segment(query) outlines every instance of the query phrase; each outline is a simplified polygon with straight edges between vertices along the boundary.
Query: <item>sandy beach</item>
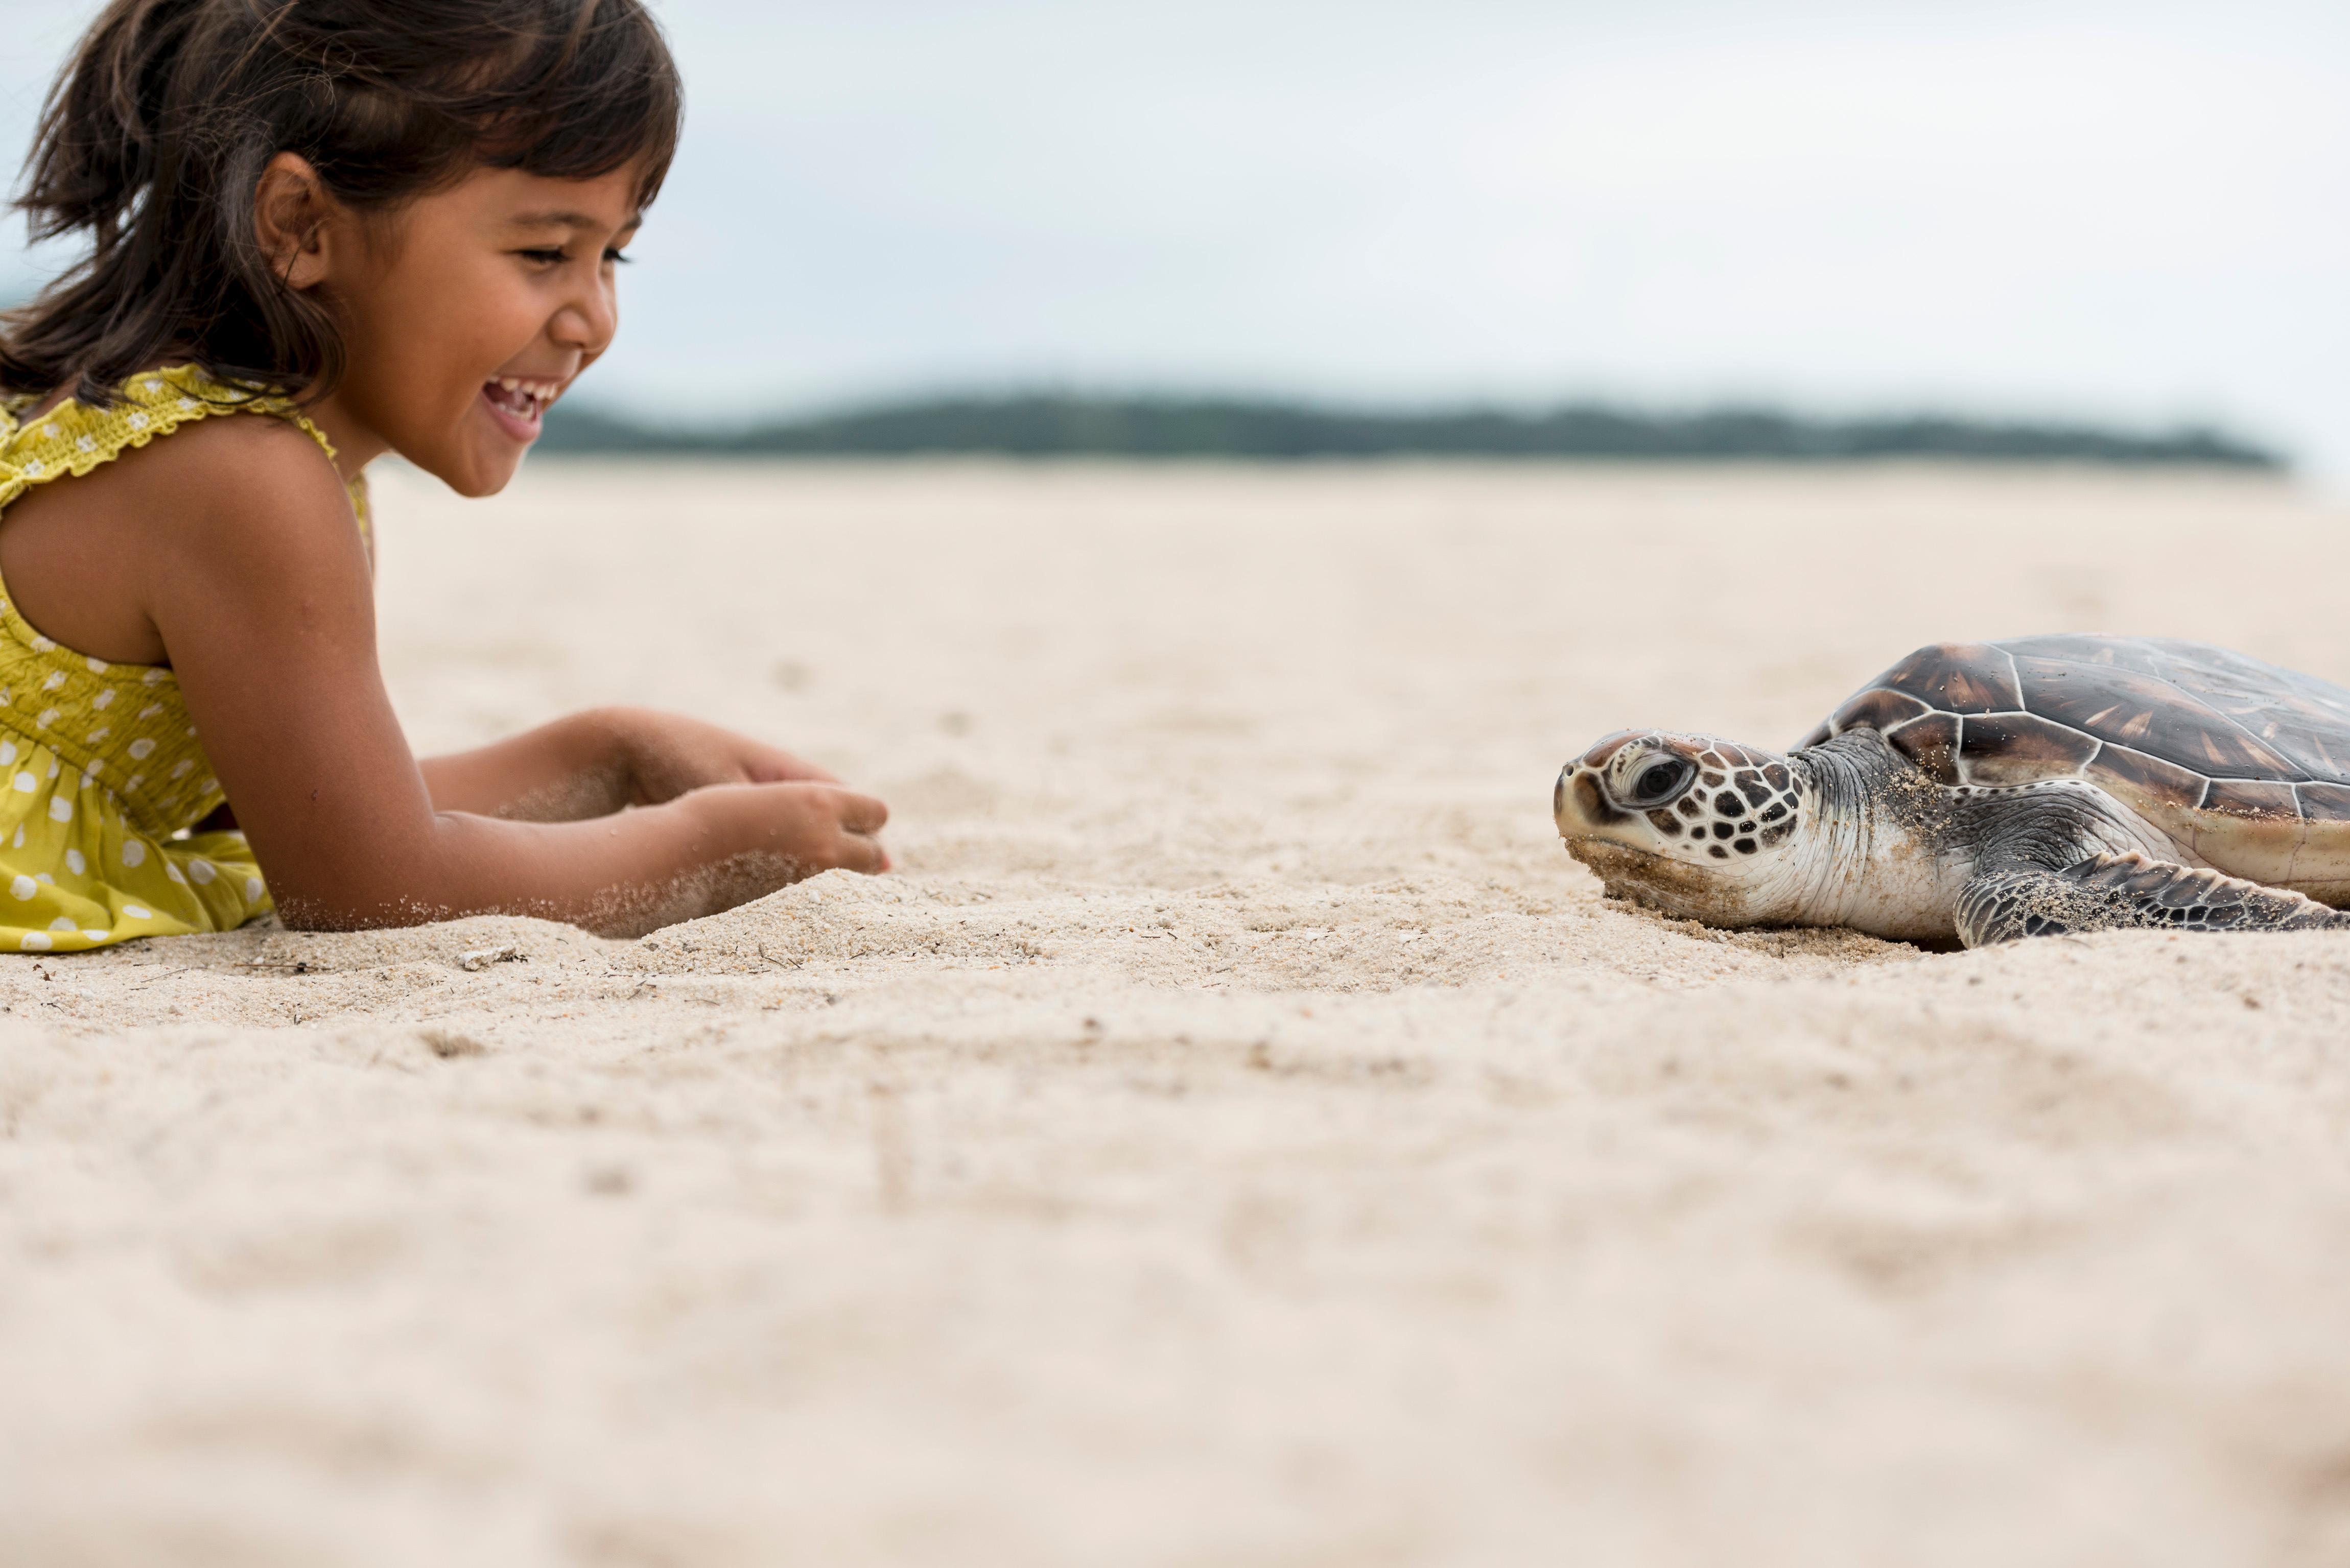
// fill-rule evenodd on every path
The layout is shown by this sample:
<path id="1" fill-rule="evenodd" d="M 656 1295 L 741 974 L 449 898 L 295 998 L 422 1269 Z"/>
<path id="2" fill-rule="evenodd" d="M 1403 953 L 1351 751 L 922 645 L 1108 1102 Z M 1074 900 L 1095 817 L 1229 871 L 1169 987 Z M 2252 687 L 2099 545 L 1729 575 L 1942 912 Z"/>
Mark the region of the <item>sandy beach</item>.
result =
<path id="1" fill-rule="evenodd" d="M 1835 932 L 1719 933 L 1610 903 L 1556 842 L 1547 800 L 1559 764 L 1610 728 L 1656 722 L 1784 746 L 1863 680 L 1922 641 L 2079 628 L 2192 636 L 2350 681 L 2350 514 L 2277 482 L 2198 474 L 1423 467 L 1148 468 L 917 463 L 893 467 L 536 466 L 501 500 L 471 504 L 399 472 L 380 482 L 382 647 L 395 697 L 420 750 L 461 747 L 598 701 L 660 702 L 773 736 L 888 798 L 897 875 L 827 877 L 633 943 L 509 919 L 344 937 L 254 930 L 0 966 L 0 1556 L 27 1568 L 217 1564 L 752 1565 L 2313 1564 L 2350 1563 L 2350 938 L 2116 935 L 1941 953 Z"/>

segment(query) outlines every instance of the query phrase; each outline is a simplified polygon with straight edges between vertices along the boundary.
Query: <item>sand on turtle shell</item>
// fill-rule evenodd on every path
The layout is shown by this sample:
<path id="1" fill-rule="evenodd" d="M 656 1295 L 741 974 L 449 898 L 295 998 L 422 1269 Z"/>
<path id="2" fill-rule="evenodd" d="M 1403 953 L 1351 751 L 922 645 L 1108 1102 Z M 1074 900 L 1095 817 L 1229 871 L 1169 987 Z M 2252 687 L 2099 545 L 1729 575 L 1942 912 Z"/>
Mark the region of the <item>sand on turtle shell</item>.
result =
<path id="1" fill-rule="evenodd" d="M 1833 932 L 1715 933 L 1606 902 L 1546 821 L 1558 763 L 1608 728 L 1657 722 L 1781 744 L 1920 641 L 2080 628 L 2202 637 L 2335 679 L 2350 677 L 2350 517 L 2258 480 L 1895 469 L 1783 472 L 1384 466 L 1264 469 L 911 466 L 536 468 L 501 501 L 463 504 L 398 473 L 380 485 L 386 668 L 419 743 L 453 747 L 599 700 L 681 706 L 795 744 L 893 802 L 899 876 L 826 878 L 636 943 L 506 919 L 359 936 L 252 931 L 0 966 L 0 1560 L 15 1564 L 1807 1564 L 2332 1563 L 2350 1555 L 2350 938 L 2111 936 L 1942 954 Z"/>

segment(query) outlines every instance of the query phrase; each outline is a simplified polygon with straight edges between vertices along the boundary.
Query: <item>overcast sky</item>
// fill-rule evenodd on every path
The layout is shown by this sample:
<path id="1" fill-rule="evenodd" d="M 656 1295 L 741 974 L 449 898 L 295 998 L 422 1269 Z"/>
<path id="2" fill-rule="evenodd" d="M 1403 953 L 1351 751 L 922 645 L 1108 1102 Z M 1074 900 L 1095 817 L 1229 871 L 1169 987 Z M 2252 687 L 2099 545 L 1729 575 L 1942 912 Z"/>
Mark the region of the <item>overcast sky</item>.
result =
<path id="1" fill-rule="evenodd" d="M 1605 395 L 1669 404 L 1757 397 L 1828 410 L 1926 407 L 2151 422 L 2210 418 L 2285 444 L 2338 479 L 2350 462 L 2350 5 L 2287 0 L 2051 0 L 1920 5 L 1622 0 L 1188 0 L 1182 5 L 1094 0 L 665 0 L 691 102 L 685 150 L 625 278 L 622 341 L 590 385 L 604 401 L 680 410 L 794 408 L 913 389 L 1036 384 L 1294 392 L 1375 402 Z M 0 0 L 0 151 L 19 157 L 35 100 L 78 27 L 73 6 Z M 0 254 L 0 288 L 26 289 L 42 271 L 13 237 Z"/>

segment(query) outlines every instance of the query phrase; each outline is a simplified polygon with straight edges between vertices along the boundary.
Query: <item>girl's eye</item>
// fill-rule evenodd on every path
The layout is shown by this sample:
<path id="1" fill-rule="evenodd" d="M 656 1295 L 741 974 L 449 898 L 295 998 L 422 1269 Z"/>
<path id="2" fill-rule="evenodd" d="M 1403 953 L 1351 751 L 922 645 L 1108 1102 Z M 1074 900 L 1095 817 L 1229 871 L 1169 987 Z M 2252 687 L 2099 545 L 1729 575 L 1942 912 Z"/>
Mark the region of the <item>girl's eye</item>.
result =
<path id="1" fill-rule="evenodd" d="M 515 253 L 540 266 L 551 268 L 567 264 L 571 259 L 569 253 L 562 248 L 526 248 Z M 602 260 L 606 263 L 625 265 L 633 260 L 617 246 L 602 251 Z"/>

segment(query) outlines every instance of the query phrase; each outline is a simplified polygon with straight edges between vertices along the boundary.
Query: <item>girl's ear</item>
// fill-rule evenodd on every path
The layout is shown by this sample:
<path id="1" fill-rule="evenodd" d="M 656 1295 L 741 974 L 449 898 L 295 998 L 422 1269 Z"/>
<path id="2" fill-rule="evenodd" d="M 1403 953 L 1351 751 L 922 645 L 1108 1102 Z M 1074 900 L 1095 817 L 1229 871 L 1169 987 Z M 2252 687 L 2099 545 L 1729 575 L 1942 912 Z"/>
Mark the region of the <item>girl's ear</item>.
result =
<path id="1" fill-rule="evenodd" d="M 256 237 L 274 271 L 292 290 L 306 291 L 326 280 L 330 270 L 332 228 L 342 209 L 327 191 L 314 166 L 296 153 L 280 152 L 272 159 L 260 178 L 254 201 Z"/>

